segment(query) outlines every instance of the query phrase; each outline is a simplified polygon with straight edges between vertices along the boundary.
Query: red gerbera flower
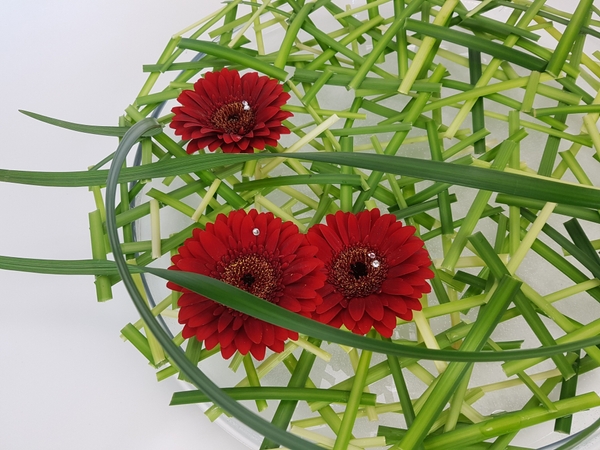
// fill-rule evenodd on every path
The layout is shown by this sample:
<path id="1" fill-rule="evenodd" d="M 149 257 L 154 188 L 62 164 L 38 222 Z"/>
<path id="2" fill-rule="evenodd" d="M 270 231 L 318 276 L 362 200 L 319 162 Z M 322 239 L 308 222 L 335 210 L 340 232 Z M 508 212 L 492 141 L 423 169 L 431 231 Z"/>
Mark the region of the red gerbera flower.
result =
<path id="1" fill-rule="evenodd" d="M 276 80 L 265 76 L 260 76 L 255 72 L 246 73 L 241 78 L 237 71 L 225 68 L 218 72 L 209 72 L 195 83 L 193 90 L 184 90 L 177 99 L 183 106 L 172 108 L 174 116 L 170 125 L 182 139 L 190 141 L 186 149 L 189 154 L 206 147 L 212 152 L 220 147 L 226 153 L 251 153 L 256 149 L 263 150 L 266 145 L 275 146 L 281 134 L 290 134 L 289 129 L 282 125 L 282 121 L 292 116 L 290 112 L 282 111 L 281 107 L 290 97 Z"/>
<path id="2" fill-rule="evenodd" d="M 323 302 L 317 307 L 314 319 L 336 327 L 345 326 L 354 333 L 364 335 L 373 327 L 384 337 L 391 337 L 396 324 L 396 317 L 411 321 L 413 310 L 421 310 L 422 306 L 419 300 L 423 293 L 428 293 L 431 289 L 426 281 L 435 275 L 428 267 L 432 264 L 427 251 L 423 248 L 424 242 L 414 235 L 415 229 L 411 226 L 404 226 L 391 214 L 380 215 L 378 208 L 356 214 L 338 212 L 326 217 L 327 225 L 318 224 L 312 227 L 307 234 L 309 242 L 319 248 L 318 257 L 324 261 L 328 280 L 318 292 L 323 298 Z"/>
<path id="3" fill-rule="evenodd" d="M 274 217 L 272 213 L 257 213 L 256 209 L 247 213 L 243 210 L 231 212 L 228 217 L 220 213 L 214 224 L 208 223 L 205 230 L 194 229 L 193 236 L 185 241 L 178 254 L 172 258 L 173 265 L 170 269 L 198 273 L 215 278 L 304 316 L 311 317 L 317 306 L 322 300 L 316 291 L 324 285 L 323 262 L 316 257 L 317 248 L 308 243 L 305 235 L 300 233 L 296 225 Z M 208 350 L 220 343 L 222 356 L 229 359 L 237 349 L 243 354 L 250 352 L 257 359 L 263 359 L 267 347 L 276 352 L 282 352 L 285 339 L 298 339 L 297 333 L 268 323 L 233 310 L 170 282 L 166 285 L 171 289 L 183 292 L 179 300 L 179 322 L 184 325 L 182 334 L 185 339 L 194 337 L 203 342 Z"/>

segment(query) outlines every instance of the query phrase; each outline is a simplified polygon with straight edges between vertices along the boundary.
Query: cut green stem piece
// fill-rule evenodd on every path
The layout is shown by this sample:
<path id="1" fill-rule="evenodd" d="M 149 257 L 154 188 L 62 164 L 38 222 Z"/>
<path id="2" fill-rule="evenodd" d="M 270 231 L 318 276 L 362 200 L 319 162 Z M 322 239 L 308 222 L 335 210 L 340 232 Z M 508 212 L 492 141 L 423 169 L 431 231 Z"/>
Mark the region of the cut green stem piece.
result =
<path id="1" fill-rule="evenodd" d="M 472 85 L 476 85 L 482 73 L 481 58 L 481 53 L 471 48 L 468 49 L 469 61 L 469 72 L 470 82 Z M 471 112 L 473 129 L 474 133 L 475 133 L 485 128 L 484 105 L 483 97 L 479 97 L 475 103 Z M 485 140 L 481 139 L 474 143 L 474 150 L 475 154 L 484 154 L 486 149 Z"/>
<path id="2" fill-rule="evenodd" d="M 398 358 L 392 356 L 388 356 L 388 364 L 399 398 L 405 420 L 408 428 L 414 420 L 415 414 L 412 402 Z"/>
<path id="3" fill-rule="evenodd" d="M 421 72 L 426 62 L 429 58 L 430 54 L 437 42 L 435 38 L 428 36 L 424 38 L 405 77 L 402 81 L 397 91 L 406 95 L 411 89 L 413 84 Z M 459 0 L 449 0 L 444 2 L 433 23 L 436 25 L 445 25 L 451 16 L 452 13 L 459 3 Z"/>
<path id="4" fill-rule="evenodd" d="M 408 18 L 406 27 L 410 30 L 417 32 L 427 36 L 423 41 L 424 45 L 427 39 L 443 40 L 467 47 L 467 48 L 491 55 L 495 58 L 514 63 L 524 68 L 531 70 L 543 71 L 546 67 L 546 62 L 542 59 L 520 51 L 490 41 L 471 34 L 461 32 L 438 25 L 426 23 Z"/>
<path id="5" fill-rule="evenodd" d="M 467 242 L 468 237 L 471 235 L 481 216 L 491 196 L 491 192 L 480 190 L 477 194 L 451 246 L 445 255 L 441 267 L 449 270 L 453 270 Z M 503 170 L 509 160 L 512 151 L 516 148 L 517 144 L 511 140 L 507 140 L 502 143 L 498 155 L 492 164 L 491 169 L 496 170 Z"/>
<path id="6" fill-rule="evenodd" d="M 520 290 L 514 297 L 515 304 L 529 325 L 531 329 L 543 345 L 556 345 L 556 342 L 533 308 L 529 299 Z M 469 240 L 479 255 L 486 263 L 494 277 L 499 278 L 506 275 L 515 273 L 505 266 L 499 258 L 494 250 L 489 244 L 481 232 L 477 233 L 469 237 Z M 568 379 L 575 375 L 570 364 L 562 354 L 557 354 L 552 358 L 565 379 Z"/>
<path id="7" fill-rule="evenodd" d="M 304 350 L 301 355 L 288 383 L 287 389 L 304 388 L 308 379 L 310 371 L 316 358 L 315 354 Z M 287 429 L 288 425 L 296 408 L 298 399 L 290 399 L 282 400 L 279 404 L 271 422 L 275 426 L 283 430 Z M 261 450 L 273 448 L 278 445 L 265 437 L 260 447 Z M 312 337 L 307 340 L 312 344 L 319 346 L 321 341 Z"/>
<path id="8" fill-rule="evenodd" d="M 370 364 L 372 352 L 363 350 L 360 357 L 356 371 L 355 377 L 340 428 L 338 432 L 333 450 L 346 450 L 351 437 L 352 429 L 354 425 L 361 397 L 364 395 L 363 391 L 366 384 L 366 379 Z M 370 331 L 369 337 L 374 338 L 374 332 Z"/>
<path id="9" fill-rule="evenodd" d="M 298 401 L 323 401 L 331 403 L 347 403 L 350 397 L 351 392 L 338 390 L 309 388 L 273 387 L 234 387 L 221 389 L 236 400 L 254 400 L 263 401 L 267 400 Z M 211 401 L 206 395 L 199 391 L 184 391 L 174 393 L 170 405 L 179 405 L 210 402 Z M 361 393 L 358 400 L 361 405 L 375 405 L 376 398 L 375 394 Z"/>
<path id="10" fill-rule="evenodd" d="M 589 393 L 575 397 L 555 402 L 556 410 L 550 411 L 542 406 L 528 408 L 523 410 L 505 414 L 496 418 L 489 419 L 481 423 L 470 425 L 444 435 L 433 436 L 426 441 L 428 450 L 444 450 L 450 448 L 469 448 L 465 446 L 501 435 L 514 432 L 550 420 L 577 412 L 600 406 L 600 399 L 596 393 Z"/>
<path id="11" fill-rule="evenodd" d="M 580 363 L 580 356 L 578 356 L 573 365 L 574 376 L 568 380 L 563 381 L 562 384 L 560 394 L 560 399 L 562 400 L 575 397 L 578 383 L 578 374 Z M 555 422 L 554 431 L 570 435 L 573 416 L 572 415 L 568 415 L 558 418 Z"/>
<path id="12" fill-rule="evenodd" d="M 580 33 L 586 19 L 590 13 L 593 0 L 580 0 L 575 11 L 564 32 L 546 67 L 546 71 L 556 77 L 558 77 L 575 41 Z"/>
<path id="13" fill-rule="evenodd" d="M 355 90 L 359 87 L 366 76 L 385 49 L 390 42 L 405 25 L 406 18 L 409 17 L 416 12 L 424 0 L 414 0 L 402 10 L 399 16 L 395 16 L 392 24 L 378 41 L 374 47 L 358 70 L 358 72 L 348 85 L 349 88 Z"/>
<path id="14" fill-rule="evenodd" d="M 288 56 L 290 53 L 297 35 L 300 29 L 315 5 L 314 1 L 307 3 L 297 12 L 287 28 L 286 33 L 280 45 L 279 51 L 276 59 L 273 65 L 277 68 L 283 69 L 286 65 Z"/>
<path id="15" fill-rule="evenodd" d="M 429 430 L 460 383 L 464 374 L 469 370 L 471 363 L 449 363 L 446 370 L 438 377 L 437 382 L 425 404 L 416 417 L 413 423 L 399 444 L 393 450 L 400 449 L 406 450 L 411 449 L 423 442 Z M 498 287 L 489 299 L 486 307 L 481 310 L 477 319 L 461 345 L 461 351 L 479 351 L 488 339 L 520 287 L 519 281 L 507 275 L 502 278 Z"/>
<path id="16" fill-rule="evenodd" d="M 530 112 L 532 108 L 535 97 L 540 79 L 540 72 L 536 71 L 532 71 L 527 84 L 521 108 L 521 111 L 526 112 Z"/>
<path id="17" fill-rule="evenodd" d="M 90 239 L 91 237 L 92 256 L 94 260 L 107 260 L 107 255 L 105 237 L 101 215 L 99 209 L 89 213 Z M 98 301 L 101 302 L 112 299 L 112 291 L 110 279 L 108 276 L 101 276 L 95 276 L 96 296 Z"/>
<path id="18" fill-rule="evenodd" d="M 600 104 L 591 104 L 589 105 L 569 105 L 553 107 L 541 108 L 537 108 L 533 110 L 534 117 L 543 117 L 558 114 L 600 113 Z"/>
<path id="19" fill-rule="evenodd" d="M 564 223 L 565 228 L 577 248 L 597 265 L 599 270 L 593 272 L 600 275 L 600 257 L 582 227 L 577 220 L 574 218 Z"/>
<path id="20" fill-rule="evenodd" d="M 254 363 L 250 354 L 248 352 L 243 358 L 243 364 L 246 372 L 247 378 L 251 387 L 260 388 L 260 382 Z M 256 402 L 257 410 L 260 412 L 266 409 L 268 405 L 265 399 L 257 399 Z"/>
<path id="21" fill-rule="evenodd" d="M 338 129 L 333 129 L 329 131 L 335 136 L 363 135 L 368 134 L 372 134 L 392 132 L 403 131 L 408 131 L 412 129 L 412 123 L 399 123 L 387 125 L 382 125 L 359 127 L 344 128 Z"/>
<path id="22" fill-rule="evenodd" d="M 239 64 L 245 67 L 251 68 L 284 82 L 288 76 L 287 72 L 281 68 L 268 64 L 242 52 L 222 46 L 216 43 L 194 39 L 182 38 L 177 47 L 183 49 L 188 49 L 204 53 L 224 59 L 233 63 Z"/>

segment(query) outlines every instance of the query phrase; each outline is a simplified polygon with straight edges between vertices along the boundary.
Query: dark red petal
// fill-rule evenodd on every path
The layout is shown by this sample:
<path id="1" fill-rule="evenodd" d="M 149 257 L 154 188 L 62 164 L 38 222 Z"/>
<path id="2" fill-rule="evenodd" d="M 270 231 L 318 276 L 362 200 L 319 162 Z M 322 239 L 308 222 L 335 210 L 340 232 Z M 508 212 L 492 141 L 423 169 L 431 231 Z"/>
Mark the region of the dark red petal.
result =
<path id="1" fill-rule="evenodd" d="M 285 293 L 290 296 L 298 298 L 303 298 L 308 299 L 316 297 L 316 290 L 309 286 L 302 284 L 297 283 L 286 286 Z"/>
<path id="2" fill-rule="evenodd" d="M 316 227 L 312 227 L 307 234 L 307 238 L 310 244 L 318 248 L 317 257 L 327 264 L 331 259 L 333 255 L 330 246 L 327 242 L 322 236 L 320 232 L 320 227 L 324 227 L 321 225 L 317 225 Z"/>
<path id="3" fill-rule="evenodd" d="M 196 314 L 190 318 L 187 322 L 188 325 L 197 328 L 205 326 L 210 323 L 212 327 L 212 322 L 217 322 L 216 317 L 212 314 L 212 310 L 205 310 L 200 313 Z M 215 332 L 216 330 L 216 324 L 215 326 Z"/>
<path id="4" fill-rule="evenodd" d="M 185 325 L 182 331 L 182 336 L 184 339 L 188 339 L 194 337 L 195 337 L 196 331 L 195 329 L 186 325 Z"/>
<path id="5" fill-rule="evenodd" d="M 408 309 L 406 303 L 403 298 L 398 296 L 393 298 L 388 301 L 388 307 L 398 315 L 406 313 Z"/>
<path id="6" fill-rule="evenodd" d="M 259 137 L 253 137 L 250 142 L 251 147 L 258 150 L 264 150 L 265 146 L 266 146 L 266 142 L 263 138 Z"/>
<path id="7" fill-rule="evenodd" d="M 382 320 L 384 313 L 384 309 L 381 302 L 379 298 L 374 295 L 372 295 L 366 298 L 365 307 L 366 312 L 376 321 Z"/>
<path id="8" fill-rule="evenodd" d="M 283 352 L 284 348 L 284 341 L 282 340 L 277 340 L 279 341 L 274 341 L 273 344 L 272 344 L 268 346 L 272 351 L 276 353 L 280 353 Z"/>
<path id="9" fill-rule="evenodd" d="M 285 341 L 292 332 L 289 330 L 276 326 L 274 326 L 275 333 L 276 339 L 277 340 Z"/>
<path id="10" fill-rule="evenodd" d="M 416 265 L 404 263 L 403 264 L 392 267 L 388 271 L 387 276 L 390 278 L 395 278 L 399 277 L 418 271 L 419 267 Z"/>
<path id="11" fill-rule="evenodd" d="M 253 233 L 254 225 L 254 221 L 251 217 L 247 215 L 243 219 L 240 230 L 240 235 L 241 239 L 242 247 L 246 248 L 250 248 L 256 244 L 256 237 Z"/>
<path id="12" fill-rule="evenodd" d="M 239 210 L 231 213 L 227 217 L 227 224 L 233 236 L 235 241 L 237 242 L 241 241 L 241 231 L 242 223 L 247 213 L 243 210 Z"/>
<path id="13" fill-rule="evenodd" d="M 290 222 L 283 222 L 281 225 L 281 231 L 279 239 L 279 243 L 278 245 L 280 246 L 290 237 L 299 233 L 298 227 L 294 224 Z"/>
<path id="14" fill-rule="evenodd" d="M 340 303 L 343 298 L 339 293 L 334 293 L 323 297 L 323 301 L 317 308 L 317 312 L 320 314 L 324 313 L 328 311 L 335 306 L 340 304 Z"/>
<path id="15" fill-rule="evenodd" d="M 302 309 L 300 302 L 296 299 L 288 295 L 285 295 L 279 299 L 278 305 L 284 308 L 293 312 L 300 312 Z"/>
<path id="16" fill-rule="evenodd" d="M 265 322 L 263 325 L 263 343 L 268 346 L 272 345 L 275 340 L 275 336 L 274 327 L 273 325 Z"/>
<path id="17" fill-rule="evenodd" d="M 198 240 L 194 239 L 189 239 L 184 242 L 185 247 L 189 250 L 192 256 L 198 259 L 202 260 L 206 263 L 210 263 L 214 261 L 214 260 L 206 251 Z"/>
<path id="18" fill-rule="evenodd" d="M 412 273 L 403 277 L 404 281 L 414 286 L 417 286 L 426 284 L 425 279 L 428 277 L 424 276 L 432 272 L 427 268 L 421 268 L 418 272 Z"/>
<path id="19" fill-rule="evenodd" d="M 348 214 L 348 241 L 352 244 L 357 244 L 360 240 L 360 231 L 358 228 L 358 220 L 356 219 L 356 215 L 352 214 Z"/>
<path id="20" fill-rule="evenodd" d="M 378 333 L 382 336 L 386 338 L 391 338 L 393 334 L 393 329 L 387 327 L 380 322 L 376 321 L 373 324 L 373 326 Z"/>
<path id="21" fill-rule="evenodd" d="M 398 250 L 393 253 L 392 254 L 388 253 L 388 265 L 393 266 L 399 264 L 403 262 L 416 252 L 422 248 L 423 243 L 419 238 L 417 241 L 409 242 L 405 244 Z"/>
<path id="22" fill-rule="evenodd" d="M 408 308 L 415 311 L 421 311 L 422 309 L 422 305 L 419 299 L 405 297 L 405 302 Z"/>
<path id="23" fill-rule="evenodd" d="M 208 146 L 209 151 L 213 152 L 218 149 L 221 145 L 221 141 L 216 139 L 211 143 Z"/>
<path id="24" fill-rule="evenodd" d="M 385 279 L 381 286 L 381 291 L 384 293 L 394 295 L 408 295 L 412 294 L 414 290 L 412 286 L 401 278 L 397 278 L 393 279 Z"/>
<path id="25" fill-rule="evenodd" d="M 323 236 L 327 242 L 334 252 L 340 252 L 344 247 L 342 242 L 340 238 L 332 231 L 330 227 L 322 226 L 320 230 Z"/>
<path id="26" fill-rule="evenodd" d="M 179 297 L 178 302 L 178 306 L 182 307 L 199 303 L 205 302 L 214 303 L 214 302 L 208 300 L 204 297 L 198 294 L 194 293 L 185 293 Z"/>
<path id="27" fill-rule="evenodd" d="M 349 237 L 347 226 L 347 217 L 353 214 L 345 214 L 339 211 L 335 215 L 335 219 L 337 226 L 338 235 L 339 235 L 344 245 L 348 246 L 350 242 Z"/>
<path id="28" fill-rule="evenodd" d="M 264 359 L 266 351 L 266 345 L 263 343 L 259 343 L 257 344 L 253 344 L 251 347 L 250 351 L 252 355 L 256 360 L 260 361 Z"/>
<path id="29" fill-rule="evenodd" d="M 381 249 L 384 251 L 392 251 L 405 243 L 409 237 L 414 235 L 415 228 L 411 226 L 405 226 L 400 229 L 389 236 L 381 245 Z"/>
<path id="30" fill-rule="evenodd" d="M 216 261 L 220 260 L 227 252 L 227 247 L 215 236 L 211 235 L 207 233 L 200 234 L 200 239 L 201 243 L 209 255 Z"/>
<path id="31" fill-rule="evenodd" d="M 206 310 L 206 314 L 212 315 L 212 312 L 219 306 L 212 301 L 208 300 L 200 303 L 196 303 L 192 305 L 181 307 L 179 311 L 178 318 L 179 323 L 184 323 L 188 322 L 191 317 L 204 313 Z"/>
<path id="32" fill-rule="evenodd" d="M 254 343 L 257 344 L 261 343 L 263 336 L 263 329 L 262 322 L 256 319 L 252 318 L 248 318 L 244 323 L 244 330 L 249 339 Z"/>
<path id="33" fill-rule="evenodd" d="M 396 316 L 390 309 L 386 310 L 383 318 L 380 322 L 387 328 L 391 329 L 395 329 L 397 323 Z"/>
<path id="34" fill-rule="evenodd" d="M 351 315 L 352 319 L 358 322 L 363 316 L 365 311 L 365 297 L 358 297 L 350 300 L 348 307 L 348 311 Z"/>
<path id="35" fill-rule="evenodd" d="M 356 328 L 354 328 L 360 330 L 360 334 L 365 335 L 370 331 L 373 326 L 373 319 L 368 315 L 364 315 L 358 322 L 357 320 Z"/>
<path id="36" fill-rule="evenodd" d="M 305 276 L 316 269 L 322 267 L 323 262 L 316 258 L 312 258 L 308 259 L 303 259 L 299 260 L 297 259 L 286 269 L 282 279 L 284 285 L 290 284 L 301 279 L 306 283 L 307 283 Z M 323 286 L 323 282 L 316 284 L 316 287 L 314 283 L 309 283 L 315 290 Z"/>
<path id="37" fill-rule="evenodd" d="M 328 310 L 322 314 L 316 314 L 315 319 L 322 323 L 329 324 L 331 325 L 335 322 L 341 324 L 336 327 L 340 327 L 343 321 L 341 312 L 344 311 L 338 303 L 334 307 Z M 339 313 L 339 318 L 337 317 Z"/>
<path id="38" fill-rule="evenodd" d="M 241 153 L 241 151 L 235 143 L 229 143 L 231 144 L 223 143 L 221 146 L 223 153 Z"/>
<path id="39" fill-rule="evenodd" d="M 273 253 L 277 247 L 281 230 L 281 218 L 276 218 L 268 224 L 268 238 L 265 245 L 265 249 L 270 253 Z"/>
<path id="40" fill-rule="evenodd" d="M 219 317 L 218 322 L 218 331 L 219 333 L 223 332 L 223 330 L 229 326 L 229 324 L 233 321 L 233 317 L 228 311 L 224 311 Z"/>
<path id="41" fill-rule="evenodd" d="M 217 332 L 217 322 L 216 320 L 211 322 L 206 325 L 196 329 L 196 338 L 201 341 L 203 341 L 209 336 Z"/>
<path id="42" fill-rule="evenodd" d="M 398 315 L 398 317 L 406 321 L 411 321 L 413 318 L 413 311 L 409 309 L 405 313 L 401 314 Z"/>
<path id="43" fill-rule="evenodd" d="M 231 345 L 237 333 L 237 331 L 235 331 L 231 328 L 226 328 L 223 332 L 219 333 L 219 340 L 222 347 Z"/>
<path id="44" fill-rule="evenodd" d="M 259 234 L 256 238 L 256 245 L 264 245 L 267 237 L 268 215 L 266 214 L 259 214 L 254 220 L 254 227 L 259 230 Z"/>
<path id="45" fill-rule="evenodd" d="M 289 237 L 282 242 L 280 242 L 279 249 L 281 255 L 291 254 L 295 253 L 299 246 L 304 243 L 306 238 L 305 235 L 298 232 L 298 234 Z"/>
<path id="46" fill-rule="evenodd" d="M 215 334 L 208 336 L 204 342 L 204 344 L 207 349 L 211 349 L 215 347 L 219 342 L 219 336 Z"/>
<path id="47" fill-rule="evenodd" d="M 238 316 L 236 317 L 235 317 L 232 326 L 231 324 L 232 329 L 237 331 L 238 330 L 243 326 L 243 322 L 244 322 L 243 318 L 239 316 Z"/>
<path id="48" fill-rule="evenodd" d="M 222 76 L 217 77 L 217 83 L 219 91 L 219 93 L 223 98 L 227 98 L 230 94 L 229 89 L 229 84 L 227 78 L 227 74 L 228 72 L 224 70 L 219 74 Z"/>
<path id="49" fill-rule="evenodd" d="M 373 223 L 369 237 L 367 243 L 375 247 L 377 247 L 384 239 L 391 224 L 396 221 L 395 215 L 387 214 L 380 217 Z"/>
<path id="50" fill-rule="evenodd" d="M 206 276 L 210 275 L 211 271 L 206 265 L 203 261 L 196 259 L 186 258 L 179 261 L 177 265 L 180 270 L 187 272 L 191 272 L 201 274 Z"/>
<path id="51" fill-rule="evenodd" d="M 348 310 L 349 309 L 346 309 L 342 310 L 341 315 L 343 320 L 344 326 L 353 332 L 356 325 L 356 322 L 351 315 Z"/>
<path id="52" fill-rule="evenodd" d="M 222 354 L 223 359 L 229 359 L 236 351 L 237 350 L 235 345 L 230 345 L 226 347 L 221 346 L 221 356 Z"/>
<path id="53" fill-rule="evenodd" d="M 235 345 L 240 353 L 244 355 L 249 352 L 252 345 L 252 341 L 248 337 L 244 331 L 241 328 L 234 339 Z"/>
<path id="54" fill-rule="evenodd" d="M 227 224 L 224 220 L 217 220 L 211 230 L 216 237 L 222 242 L 225 243 L 228 241 L 228 237 L 231 236 L 231 231 Z M 207 227 L 207 233 L 209 230 Z"/>
<path id="55" fill-rule="evenodd" d="M 358 226 L 360 233 L 360 242 L 365 242 L 367 238 L 370 233 L 371 227 L 371 215 L 368 211 L 364 211 L 357 214 L 357 218 Z"/>

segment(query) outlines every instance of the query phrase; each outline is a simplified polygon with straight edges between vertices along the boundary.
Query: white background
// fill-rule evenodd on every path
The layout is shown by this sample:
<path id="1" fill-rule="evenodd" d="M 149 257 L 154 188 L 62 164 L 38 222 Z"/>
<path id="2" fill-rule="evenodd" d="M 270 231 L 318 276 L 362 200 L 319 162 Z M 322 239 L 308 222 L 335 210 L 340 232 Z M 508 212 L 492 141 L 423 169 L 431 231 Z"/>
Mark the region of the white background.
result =
<path id="1" fill-rule="evenodd" d="M 241 449 L 246 448 L 207 420 L 196 406 L 167 406 L 173 391 L 179 389 L 174 379 L 156 383 L 154 372 L 131 345 L 120 340 L 119 329 L 138 318 L 126 294 L 120 287 L 114 290 L 115 300 L 97 305 L 92 278 L 40 275 L 0 271 L 0 450 L 141 449 L 148 450 Z M 37 122 L 17 112 L 18 108 L 86 124 L 113 125 L 139 91 L 146 78 L 141 64 L 154 63 L 172 34 L 219 7 L 219 0 L 86 0 L 3 0 L 0 5 L 0 168 L 49 171 L 84 170 L 115 149 L 116 139 L 74 133 Z M 95 208 L 91 195 L 85 188 L 69 189 L 33 187 L 0 183 L 0 255 L 57 259 L 85 259 L 90 257 L 87 213 Z M 576 1 L 547 1 L 548 5 L 573 10 Z M 468 0 L 470 9 L 477 3 Z"/>
<path id="2" fill-rule="evenodd" d="M 93 278 L 39 275 L 0 271 L 0 448 L 4 450 L 74 450 L 141 449 L 148 450 L 241 449 L 245 447 L 206 419 L 196 406 L 168 407 L 172 392 L 180 388 L 174 379 L 156 383 L 154 371 L 131 345 L 120 340 L 118 331 L 137 316 L 125 291 L 115 288 L 115 299 L 103 304 L 96 303 Z M 115 149 L 117 139 L 79 134 L 34 121 L 18 112 L 20 108 L 76 122 L 114 126 L 118 117 L 138 93 L 148 74 L 142 74 L 142 64 L 155 63 L 172 34 L 220 7 L 218 0 L 86 0 L 22 0 L 0 2 L 0 168 L 52 171 L 86 169 Z M 84 188 L 41 188 L 0 183 L 0 255 L 64 259 L 90 258 L 87 213 L 95 209 L 91 194 Z"/>

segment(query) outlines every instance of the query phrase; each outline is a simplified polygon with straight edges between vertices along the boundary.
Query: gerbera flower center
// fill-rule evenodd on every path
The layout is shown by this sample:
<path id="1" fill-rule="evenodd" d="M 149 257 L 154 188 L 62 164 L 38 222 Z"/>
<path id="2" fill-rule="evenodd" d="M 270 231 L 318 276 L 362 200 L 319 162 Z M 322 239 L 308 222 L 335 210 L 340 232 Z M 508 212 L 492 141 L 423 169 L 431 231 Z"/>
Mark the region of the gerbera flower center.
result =
<path id="1" fill-rule="evenodd" d="M 230 134 L 244 135 L 253 129 L 255 122 L 255 118 L 253 110 L 245 100 L 236 102 L 225 104 L 218 108 L 212 115 L 211 120 L 215 127 Z"/>
<path id="2" fill-rule="evenodd" d="M 360 244 L 354 246 L 345 248 L 332 258 L 328 272 L 329 273 L 328 282 L 335 286 L 337 291 L 345 297 L 349 299 L 359 297 L 364 297 L 380 291 L 382 284 L 386 277 L 388 269 L 384 258 L 378 256 L 376 252 L 366 246 Z"/>
<path id="3" fill-rule="evenodd" d="M 354 276 L 357 280 L 361 277 L 368 275 L 368 269 L 366 265 L 362 262 L 357 262 L 355 263 L 350 265 L 351 271 Z"/>
<path id="4" fill-rule="evenodd" d="M 278 260 L 274 258 L 269 258 L 265 255 L 254 253 L 242 254 L 232 258 L 228 263 L 222 263 L 221 280 L 229 284 L 244 290 L 256 296 L 269 301 L 273 301 L 281 289 L 281 269 Z"/>

